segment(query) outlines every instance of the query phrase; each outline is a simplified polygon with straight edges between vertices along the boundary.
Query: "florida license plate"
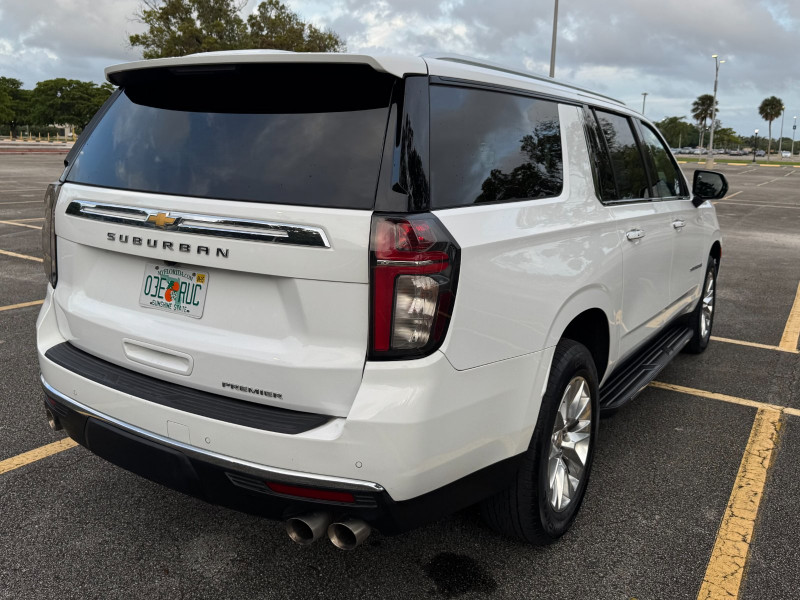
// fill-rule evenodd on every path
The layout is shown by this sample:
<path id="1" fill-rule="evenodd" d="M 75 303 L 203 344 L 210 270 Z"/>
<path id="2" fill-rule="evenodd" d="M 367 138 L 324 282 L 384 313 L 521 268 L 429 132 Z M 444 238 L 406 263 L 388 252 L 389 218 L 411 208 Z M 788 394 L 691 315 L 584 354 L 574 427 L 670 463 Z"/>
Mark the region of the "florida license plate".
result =
<path id="1" fill-rule="evenodd" d="M 144 307 L 153 308 L 196 318 L 202 317 L 208 283 L 208 273 L 191 270 L 186 268 L 147 263 L 145 269 L 139 300 L 140 305 Z"/>

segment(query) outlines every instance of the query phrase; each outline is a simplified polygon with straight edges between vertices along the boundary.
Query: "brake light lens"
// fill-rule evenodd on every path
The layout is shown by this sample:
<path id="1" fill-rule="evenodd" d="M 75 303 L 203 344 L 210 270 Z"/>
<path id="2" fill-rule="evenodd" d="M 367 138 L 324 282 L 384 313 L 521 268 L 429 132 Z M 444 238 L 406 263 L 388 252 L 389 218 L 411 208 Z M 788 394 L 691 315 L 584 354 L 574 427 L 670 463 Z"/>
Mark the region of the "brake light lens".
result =
<path id="1" fill-rule="evenodd" d="M 43 265 L 46 277 L 54 289 L 58 279 L 56 252 L 55 209 L 61 185 L 59 183 L 53 183 L 48 185 L 44 200 L 44 223 L 42 229 L 42 239 Z"/>
<path id="2" fill-rule="evenodd" d="M 397 216 L 376 214 L 373 218 L 371 248 L 372 321 L 370 359 L 394 359 L 419 357 L 429 354 L 441 345 L 449 323 L 454 301 L 460 249 L 442 224 L 431 214 Z"/>
<path id="3" fill-rule="evenodd" d="M 274 492 L 281 494 L 303 498 L 335 502 L 348 503 L 355 503 L 355 496 L 351 493 L 345 492 L 303 487 L 290 485 L 274 482 L 266 482 L 267 487 Z"/>

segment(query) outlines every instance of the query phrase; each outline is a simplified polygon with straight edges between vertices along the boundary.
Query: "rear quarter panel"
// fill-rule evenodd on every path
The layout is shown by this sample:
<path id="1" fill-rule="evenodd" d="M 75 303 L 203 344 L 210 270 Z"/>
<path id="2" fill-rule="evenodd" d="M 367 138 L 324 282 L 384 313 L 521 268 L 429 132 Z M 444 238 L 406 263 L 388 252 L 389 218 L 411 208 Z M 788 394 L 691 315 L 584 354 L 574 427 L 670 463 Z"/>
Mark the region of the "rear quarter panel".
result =
<path id="1" fill-rule="evenodd" d="M 461 370 L 538 351 L 555 345 L 567 324 L 579 313 L 589 308 L 602 308 L 612 325 L 621 300 L 622 266 L 619 235 L 608 211 L 596 198 L 581 115 L 577 106 L 559 105 L 564 163 L 564 186 L 561 196 L 549 199 L 473 206 L 437 211 L 437 215 L 462 247 L 461 267 L 454 311 L 449 333 L 442 349 L 455 368 Z M 613 360 L 617 352 L 617 333 L 612 329 L 609 357 Z"/>

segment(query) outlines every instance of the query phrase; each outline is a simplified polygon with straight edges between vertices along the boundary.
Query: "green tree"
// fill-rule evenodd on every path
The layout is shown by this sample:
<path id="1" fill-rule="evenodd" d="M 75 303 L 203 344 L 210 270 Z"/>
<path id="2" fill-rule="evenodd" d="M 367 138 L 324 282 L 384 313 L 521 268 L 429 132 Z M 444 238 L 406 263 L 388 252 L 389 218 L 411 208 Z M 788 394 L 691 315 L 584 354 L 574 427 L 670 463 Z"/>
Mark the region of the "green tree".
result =
<path id="1" fill-rule="evenodd" d="M 782 100 L 774 95 L 763 100 L 758 109 L 761 117 L 768 122 L 769 138 L 767 152 L 767 160 L 770 160 L 771 144 L 772 140 L 771 135 L 771 128 L 772 122 L 780 116 L 784 109 L 784 105 Z"/>
<path id="2" fill-rule="evenodd" d="M 280 49 L 304 52 L 340 52 L 346 49 L 345 44 L 337 34 L 329 30 L 323 31 L 311 24 L 304 23 L 299 16 L 291 11 L 278 0 L 266 0 L 259 4 L 255 13 L 250 15 L 247 20 L 249 31 L 249 40 L 250 47 L 265 49 Z"/>
<path id="3" fill-rule="evenodd" d="M 29 119 L 30 103 L 30 90 L 26 90 L 22 89 L 22 82 L 17 79 L 5 77 L 0 77 L 0 123 L 9 127 L 11 131 L 12 135 L 18 126 Z"/>
<path id="4" fill-rule="evenodd" d="M 38 125 L 68 124 L 83 129 L 114 89 L 111 84 L 105 83 L 99 86 L 96 83 L 60 78 L 38 82 L 31 94 L 31 121 Z"/>
<path id="5" fill-rule="evenodd" d="M 656 124 L 658 128 L 664 136 L 671 147 L 676 147 L 695 146 L 698 142 L 700 133 L 698 128 L 692 124 L 685 121 L 685 116 L 674 116 L 672 117 L 666 117 Z"/>
<path id="6" fill-rule="evenodd" d="M 130 45 L 141 47 L 145 59 L 178 56 L 211 51 L 258 48 L 268 48 L 295 51 L 339 52 L 345 50 L 345 43 L 335 32 L 322 30 L 305 22 L 278 0 L 266 0 L 258 5 L 255 13 L 250 15 L 245 23 L 240 14 L 247 0 L 144 0 L 139 10 L 133 17 L 148 26 L 147 32 L 129 36 Z"/>
<path id="7" fill-rule="evenodd" d="M 704 143 L 704 135 L 706 127 L 706 121 L 712 117 L 712 110 L 718 109 L 718 102 L 714 105 L 714 97 L 710 94 L 702 94 L 693 103 L 691 109 L 692 116 L 698 124 L 700 131 L 700 141 L 699 145 L 702 147 Z"/>

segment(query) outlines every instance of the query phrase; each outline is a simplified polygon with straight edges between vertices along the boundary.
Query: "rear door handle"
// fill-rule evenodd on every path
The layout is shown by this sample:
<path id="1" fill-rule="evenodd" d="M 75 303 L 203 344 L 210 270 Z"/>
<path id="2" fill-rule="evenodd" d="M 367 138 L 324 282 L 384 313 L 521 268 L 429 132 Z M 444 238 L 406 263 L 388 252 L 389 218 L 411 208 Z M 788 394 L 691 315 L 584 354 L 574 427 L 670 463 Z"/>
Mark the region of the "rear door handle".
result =
<path id="1" fill-rule="evenodd" d="M 640 229 L 634 229 L 626 232 L 626 237 L 629 241 L 633 241 L 641 239 L 645 236 L 645 232 Z"/>
<path id="2" fill-rule="evenodd" d="M 681 219 L 679 219 L 672 222 L 673 228 L 677 230 L 681 230 L 685 225 L 685 221 Z"/>

